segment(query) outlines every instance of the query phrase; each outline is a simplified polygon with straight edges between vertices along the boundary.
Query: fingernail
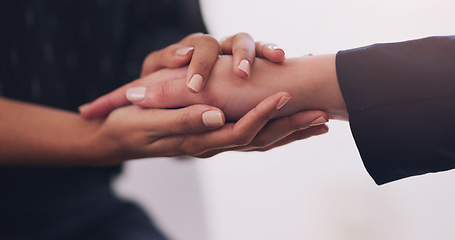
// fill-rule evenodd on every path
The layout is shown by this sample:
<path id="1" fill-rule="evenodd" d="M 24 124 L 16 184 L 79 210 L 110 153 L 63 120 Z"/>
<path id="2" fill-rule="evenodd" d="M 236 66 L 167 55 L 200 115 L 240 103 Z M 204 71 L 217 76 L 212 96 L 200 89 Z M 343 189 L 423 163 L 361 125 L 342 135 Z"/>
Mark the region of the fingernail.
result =
<path id="1" fill-rule="evenodd" d="M 246 73 L 248 77 L 249 75 L 249 73 L 250 65 L 248 60 L 245 59 L 243 60 L 239 63 L 238 68 L 239 69 Z"/>
<path id="2" fill-rule="evenodd" d="M 327 123 L 328 122 L 325 118 L 321 117 L 318 118 L 312 122 L 310 124 L 311 128 L 313 126 L 315 126 Z"/>
<path id="3" fill-rule="evenodd" d="M 190 80 L 188 84 L 188 87 L 192 89 L 195 92 L 199 92 L 200 88 L 201 89 L 203 78 L 200 74 L 194 74 L 192 78 Z"/>
<path id="4" fill-rule="evenodd" d="M 176 52 L 176 54 L 182 56 L 186 56 L 190 51 L 194 49 L 194 47 L 185 47 L 178 49 Z"/>
<path id="5" fill-rule="evenodd" d="M 210 111 L 205 112 L 202 114 L 202 118 L 205 125 L 206 126 L 211 128 L 212 127 L 219 127 L 224 125 L 224 123 L 221 112 L 217 110 L 212 110 Z"/>
<path id="6" fill-rule="evenodd" d="M 141 101 L 145 98 L 146 91 L 146 87 L 133 87 L 135 88 L 131 88 L 127 89 L 126 94 L 127 99 L 132 102 L 136 102 Z"/>
<path id="7" fill-rule="evenodd" d="M 88 110 L 88 108 L 90 104 L 91 103 L 87 103 L 85 104 L 84 104 L 78 107 L 79 112 L 82 113 L 86 111 L 87 108 Z"/>
<path id="8" fill-rule="evenodd" d="M 290 97 L 282 97 L 276 106 L 276 109 L 279 110 L 292 98 Z"/>
<path id="9" fill-rule="evenodd" d="M 279 50 L 284 52 L 285 51 L 281 48 L 275 45 L 270 45 L 267 47 L 273 50 Z"/>

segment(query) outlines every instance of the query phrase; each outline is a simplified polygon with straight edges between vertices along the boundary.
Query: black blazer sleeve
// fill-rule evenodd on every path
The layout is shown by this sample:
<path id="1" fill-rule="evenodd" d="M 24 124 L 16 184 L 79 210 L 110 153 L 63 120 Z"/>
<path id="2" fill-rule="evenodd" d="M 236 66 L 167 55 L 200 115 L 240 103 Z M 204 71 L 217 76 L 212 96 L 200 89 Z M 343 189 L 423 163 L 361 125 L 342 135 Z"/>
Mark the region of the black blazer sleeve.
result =
<path id="1" fill-rule="evenodd" d="M 340 86 L 349 114 L 350 127 L 366 169 L 378 185 L 411 176 L 447 170 L 455 168 L 455 35 L 446 37 L 433 37 L 399 43 L 377 44 L 366 47 L 338 52 L 336 60 L 337 73 Z"/>

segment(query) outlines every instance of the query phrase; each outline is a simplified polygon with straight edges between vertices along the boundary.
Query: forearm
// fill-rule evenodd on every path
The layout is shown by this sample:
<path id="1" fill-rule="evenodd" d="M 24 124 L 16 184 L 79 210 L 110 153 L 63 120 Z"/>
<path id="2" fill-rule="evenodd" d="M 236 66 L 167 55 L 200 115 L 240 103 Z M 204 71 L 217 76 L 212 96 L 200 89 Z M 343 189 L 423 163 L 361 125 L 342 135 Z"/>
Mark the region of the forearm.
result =
<path id="1" fill-rule="evenodd" d="M 331 119 L 348 120 L 348 116 L 346 106 L 338 82 L 335 61 L 335 54 L 330 55 L 308 56 L 290 59 L 285 63 L 286 81 L 280 81 L 286 91 L 290 92 L 293 97 L 294 105 L 296 109 L 292 109 L 292 112 L 306 110 L 315 109 L 322 110 L 328 113 Z M 283 114 L 289 114 L 284 112 Z"/>
<path id="2" fill-rule="evenodd" d="M 86 120 L 74 113 L 56 109 L 0 98 L 0 164 L 13 165 L 86 165 L 96 158 L 102 156 L 99 152 L 99 145 L 95 144 L 93 134 L 101 124 L 97 121 L 90 121 Z"/>
<path id="3" fill-rule="evenodd" d="M 348 116 L 343 97 L 338 82 L 335 61 L 335 54 L 330 55 L 310 56 L 289 59 L 281 64 L 277 64 L 271 63 L 257 59 L 257 63 L 258 67 L 253 69 L 253 78 L 249 80 L 252 85 L 250 88 L 263 95 L 262 98 L 268 95 L 276 91 L 285 91 L 290 93 L 292 97 L 288 105 L 279 112 L 277 117 L 286 116 L 302 111 L 309 110 L 322 110 L 328 113 L 330 119 L 347 120 Z M 251 90 L 243 95 L 255 96 Z M 257 101 L 261 98 L 260 96 Z"/>

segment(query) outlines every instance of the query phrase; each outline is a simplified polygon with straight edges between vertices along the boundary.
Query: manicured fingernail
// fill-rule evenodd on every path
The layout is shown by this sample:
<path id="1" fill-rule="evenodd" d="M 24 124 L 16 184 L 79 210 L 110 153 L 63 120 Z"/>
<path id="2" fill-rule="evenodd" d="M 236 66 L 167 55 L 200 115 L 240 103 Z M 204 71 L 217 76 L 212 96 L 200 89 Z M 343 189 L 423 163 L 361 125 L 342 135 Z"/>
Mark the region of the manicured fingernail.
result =
<path id="1" fill-rule="evenodd" d="M 203 77 L 199 74 L 194 74 L 193 76 L 188 83 L 188 87 L 192 89 L 195 92 L 199 92 L 199 91 L 201 88 L 203 80 Z"/>
<path id="2" fill-rule="evenodd" d="M 250 66 L 250 64 L 248 60 L 245 59 L 243 60 L 239 63 L 238 68 L 239 69 L 246 73 L 247 75 L 248 76 L 249 76 Z"/>
<path id="3" fill-rule="evenodd" d="M 145 98 L 146 91 L 146 87 L 133 87 L 135 88 L 131 88 L 127 89 L 126 94 L 127 99 L 132 102 L 136 102 L 141 101 Z"/>
<path id="4" fill-rule="evenodd" d="M 85 112 L 88 108 L 90 104 L 91 103 L 87 103 L 85 104 L 84 104 L 78 107 L 79 112 L 81 113 Z"/>
<path id="5" fill-rule="evenodd" d="M 325 118 L 321 117 L 318 118 L 312 122 L 310 124 L 311 128 L 313 126 L 315 126 L 327 123 L 328 122 Z"/>
<path id="6" fill-rule="evenodd" d="M 275 45 L 270 45 L 267 47 L 273 50 L 279 50 L 284 52 L 285 51 L 281 48 Z"/>
<path id="7" fill-rule="evenodd" d="M 282 97 L 279 101 L 277 105 L 276 104 L 276 109 L 279 110 L 292 98 L 290 97 Z"/>
<path id="8" fill-rule="evenodd" d="M 224 125 L 224 121 L 221 112 L 217 110 L 212 110 L 203 113 L 202 116 L 203 121 L 206 126 L 211 128 L 212 127 L 219 127 Z"/>
<path id="9" fill-rule="evenodd" d="M 176 54 L 181 56 L 185 56 L 191 51 L 195 48 L 193 47 L 185 47 L 178 49 L 176 52 Z"/>

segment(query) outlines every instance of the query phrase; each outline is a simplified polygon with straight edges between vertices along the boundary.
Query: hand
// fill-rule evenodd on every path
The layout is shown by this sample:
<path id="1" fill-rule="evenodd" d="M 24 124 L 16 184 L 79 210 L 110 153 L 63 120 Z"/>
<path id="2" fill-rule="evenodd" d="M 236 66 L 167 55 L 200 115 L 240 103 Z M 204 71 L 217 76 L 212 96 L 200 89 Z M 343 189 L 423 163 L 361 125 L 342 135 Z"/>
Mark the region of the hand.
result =
<path id="1" fill-rule="evenodd" d="M 273 121 L 269 121 L 277 111 L 277 106 L 283 106 L 289 98 L 288 93 L 278 93 L 263 101 L 235 124 L 224 124 L 223 114 L 218 108 L 204 105 L 195 105 L 180 109 L 169 110 L 161 109 L 142 109 L 136 106 L 130 106 L 117 109 L 110 114 L 107 119 L 87 120 L 72 112 L 6 99 L 0 97 L 0 108 L 9 113 L 1 115 L 0 128 L 0 165 L 23 166 L 78 166 L 109 165 L 132 159 L 150 157 L 187 155 L 191 156 L 208 157 L 221 152 L 231 150 L 266 150 L 288 142 L 327 132 L 327 127 L 323 125 L 311 127 L 311 122 L 320 116 L 327 118 L 324 112 L 316 111 L 309 111 Z"/>
<path id="2" fill-rule="evenodd" d="M 312 120 L 321 116 L 326 117 L 325 113 L 318 111 L 311 111 L 297 114 L 293 116 L 268 122 L 290 98 L 289 94 L 282 92 L 273 95 L 260 102 L 255 108 L 250 111 L 236 123 L 227 124 L 223 126 L 224 120 L 222 112 L 217 108 L 205 105 L 193 105 L 185 108 L 169 110 L 165 109 L 142 109 L 136 106 L 129 106 L 117 109 L 110 114 L 95 133 L 94 141 L 100 152 L 99 161 L 90 163 L 96 165 L 105 165 L 114 164 L 129 159 L 166 156 L 188 156 L 209 157 L 224 151 L 235 150 L 267 150 L 286 143 L 327 132 L 327 127 L 323 125 L 311 127 Z"/>
<path id="3" fill-rule="evenodd" d="M 281 48 L 277 48 L 274 44 L 255 42 L 251 36 L 245 33 L 240 33 L 227 38 L 219 42 L 208 34 L 197 33 L 188 36 L 178 43 L 169 46 L 161 50 L 149 54 L 144 61 L 141 74 L 141 78 L 161 69 L 166 68 L 176 68 L 184 66 L 189 63 L 188 72 L 185 73 L 187 86 L 190 92 L 197 92 L 203 89 L 213 67 L 220 53 L 233 55 L 235 60 L 232 63 L 233 71 L 239 78 L 248 78 L 250 75 L 251 67 L 254 63 L 256 57 L 266 58 L 274 62 L 283 62 L 285 59 L 285 53 Z M 124 97 L 126 89 L 135 85 L 130 85 L 117 90 L 117 98 L 113 99 L 111 94 L 108 100 L 103 96 L 91 103 L 82 105 L 79 109 L 82 116 L 86 118 L 93 118 L 104 117 L 115 108 L 130 104 Z"/>
<path id="4" fill-rule="evenodd" d="M 273 44 L 254 42 L 253 38 L 247 33 L 239 33 L 226 38 L 219 42 L 210 35 L 200 33 L 196 33 L 186 37 L 178 43 L 169 46 L 161 50 L 152 53 L 148 55 L 143 64 L 141 78 L 162 68 L 177 68 L 189 64 L 188 72 L 186 78 L 189 89 L 193 92 L 198 92 L 202 90 L 220 53 L 234 56 L 233 67 L 233 71 L 238 77 L 246 79 L 250 74 L 250 67 L 254 64 L 255 56 L 268 59 L 274 62 L 282 62 L 286 59 L 284 51 Z"/>
<path id="5" fill-rule="evenodd" d="M 235 121 L 245 114 L 262 100 L 276 91 L 288 91 L 294 98 L 275 117 L 287 116 L 297 112 L 316 109 L 328 112 L 330 118 L 341 119 L 347 119 L 347 111 L 338 84 L 335 67 L 335 56 L 331 55 L 315 56 L 290 59 L 281 64 L 275 64 L 258 58 L 252 70 L 252 77 L 247 81 L 241 79 L 231 72 L 229 68 L 232 64 L 233 58 L 229 56 L 220 57 L 213 70 L 205 90 L 197 95 L 186 92 L 184 81 L 179 75 L 184 75 L 185 69 L 173 70 L 164 70 L 148 76 L 133 83 L 134 87 L 126 91 L 128 99 L 137 105 L 146 108 L 169 108 L 182 107 L 192 104 L 207 104 L 218 107 L 223 110 L 228 121 Z M 106 97 L 106 99 L 119 99 L 123 91 L 119 92 L 115 91 Z M 156 80 L 158 78 L 164 80 Z"/>

